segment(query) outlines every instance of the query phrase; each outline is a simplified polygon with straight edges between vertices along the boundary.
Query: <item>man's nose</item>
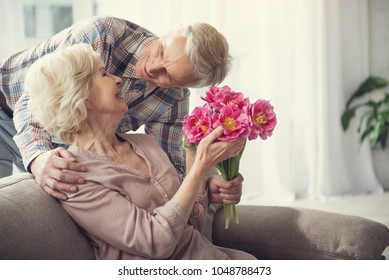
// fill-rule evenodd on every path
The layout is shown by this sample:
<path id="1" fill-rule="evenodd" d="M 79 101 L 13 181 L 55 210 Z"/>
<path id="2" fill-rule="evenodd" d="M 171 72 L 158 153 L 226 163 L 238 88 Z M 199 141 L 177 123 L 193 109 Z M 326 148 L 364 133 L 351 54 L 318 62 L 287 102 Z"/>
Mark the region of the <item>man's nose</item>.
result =
<path id="1" fill-rule="evenodd" d="M 161 72 L 164 68 L 163 64 L 161 60 L 155 59 L 157 60 L 154 60 L 150 63 L 148 65 L 147 70 L 151 75 L 155 75 Z"/>

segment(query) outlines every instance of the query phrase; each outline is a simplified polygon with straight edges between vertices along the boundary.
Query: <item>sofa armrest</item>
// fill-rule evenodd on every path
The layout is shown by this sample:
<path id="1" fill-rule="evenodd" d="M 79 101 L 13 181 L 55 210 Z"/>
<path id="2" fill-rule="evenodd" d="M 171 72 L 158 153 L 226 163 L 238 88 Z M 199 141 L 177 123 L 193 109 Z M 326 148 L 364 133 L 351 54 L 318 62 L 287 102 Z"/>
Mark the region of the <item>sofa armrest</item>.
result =
<path id="1" fill-rule="evenodd" d="M 55 199 L 47 195 L 37 184 L 30 173 L 22 173 L 0 179 L 0 259 L 17 260 L 42 259 L 40 260 L 53 259 L 94 259 L 94 253 L 92 247 L 87 239 Z"/>
<path id="2" fill-rule="evenodd" d="M 224 214 L 221 206 L 214 216 L 212 237 L 214 244 L 246 251 L 254 255 L 259 259 L 296 259 L 300 260 L 317 259 L 382 259 L 382 253 L 389 244 L 389 230 L 387 226 L 364 218 L 310 209 L 273 206 L 258 206 L 238 205 L 237 210 L 241 224 L 230 223 L 230 229 L 224 229 Z"/>

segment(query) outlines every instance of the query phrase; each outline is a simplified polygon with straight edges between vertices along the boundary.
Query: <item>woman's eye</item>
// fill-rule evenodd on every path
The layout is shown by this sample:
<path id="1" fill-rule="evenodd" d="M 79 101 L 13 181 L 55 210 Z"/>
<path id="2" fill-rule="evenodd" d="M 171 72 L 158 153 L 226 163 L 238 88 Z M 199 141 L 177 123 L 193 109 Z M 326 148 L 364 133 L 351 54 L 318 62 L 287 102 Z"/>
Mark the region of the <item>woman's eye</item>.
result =
<path id="1" fill-rule="evenodd" d="M 163 57 L 164 53 L 164 49 L 162 46 L 160 49 L 160 56 Z"/>

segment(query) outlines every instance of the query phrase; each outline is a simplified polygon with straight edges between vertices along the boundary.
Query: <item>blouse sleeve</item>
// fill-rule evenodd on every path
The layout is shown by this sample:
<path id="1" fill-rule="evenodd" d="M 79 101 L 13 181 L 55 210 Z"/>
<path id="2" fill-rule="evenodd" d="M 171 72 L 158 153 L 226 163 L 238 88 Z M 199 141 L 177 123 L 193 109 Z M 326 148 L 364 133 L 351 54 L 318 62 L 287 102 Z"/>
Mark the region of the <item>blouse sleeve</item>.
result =
<path id="1" fill-rule="evenodd" d="M 164 206 L 156 208 L 152 213 L 138 207 L 123 196 L 120 192 L 113 189 L 107 188 L 98 183 L 89 181 L 81 186 L 80 184 L 78 193 L 67 193 L 69 200 L 60 202 L 71 217 L 85 230 L 90 234 L 98 238 L 127 253 L 150 259 L 161 259 L 168 258 L 173 252 L 189 218 L 175 203 L 171 201 L 167 202 Z"/>
<path id="2" fill-rule="evenodd" d="M 208 203 L 208 190 L 207 188 L 203 195 L 202 194 L 197 196 L 193 209 L 189 218 L 189 223 L 196 229 L 200 232 L 203 232 L 205 222 L 207 217 Z"/>

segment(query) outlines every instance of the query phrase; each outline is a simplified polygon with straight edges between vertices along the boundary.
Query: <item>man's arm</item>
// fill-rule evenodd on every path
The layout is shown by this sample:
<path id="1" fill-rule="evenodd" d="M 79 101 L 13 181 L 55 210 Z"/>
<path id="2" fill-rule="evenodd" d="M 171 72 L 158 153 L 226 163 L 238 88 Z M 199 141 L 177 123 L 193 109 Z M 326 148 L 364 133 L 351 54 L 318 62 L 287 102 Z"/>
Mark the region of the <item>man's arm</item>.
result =
<path id="1" fill-rule="evenodd" d="M 50 135 L 40 127 L 38 123 L 34 122 L 33 121 L 31 113 L 28 110 L 28 103 L 29 97 L 25 92 L 15 105 L 14 113 L 14 117 L 13 119 L 17 133 L 14 138 L 14 140 L 20 150 L 22 156 L 23 162 L 27 170 L 31 171 L 30 166 L 30 162 L 38 156 L 53 149 L 52 148 L 51 138 Z"/>
<path id="2" fill-rule="evenodd" d="M 244 179 L 242 175 L 238 173 L 237 177 L 230 181 L 223 179 L 221 175 L 216 175 L 208 177 L 206 184 L 208 188 L 209 202 L 212 204 L 230 204 L 232 205 L 240 203 L 242 192 L 242 183 Z"/>
<path id="3" fill-rule="evenodd" d="M 76 183 L 84 183 L 83 178 L 77 175 L 63 172 L 62 169 L 70 169 L 80 171 L 85 171 L 86 169 L 84 165 L 76 163 L 74 158 L 70 152 L 63 148 L 52 150 L 51 136 L 39 126 L 39 124 L 33 121 L 31 114 L 28 110 L 28 94 L 23 94 L 16 104 L 13 119 L 17 133 L 14 138 L 15 142 L 20 149 L 24 164 L 29 171 L 34 175 L 37 182 L 49 195 L 62 200 L 66 200 L 67 196 L 60 191 L 68 191 L 72 192 L 77 191 Z"/>
<path id="4" fill-rule="evenodd" d="M 12 73 L 8 75 L 6 82 L 7 88 L 11 91 L 9 94 L 16 102 L 14 110 L 14 121 L 17 134 L 14 139 L 21 152 L 24 164 L 27 169 L 35 175 L 35 179 L 46 192 L 55 197 L 61 199 L 67 199 L 66 195 L 56 190 L 72 191 L 76 188 L 74 184 L 83 182 L 82 177 L 71 175 L 62 171 L 62 169 L 70 169 L 76 171 L 85 170 L 85 166 L 76 163 L 72 155 L 63 148 L 58 150 L 52 151 L 52 140 L 49 134 L 42 129 L 37 123 L 33 122 L 30 112 L 28 110 L 28 94 L 20 95 L 23 91 L 24 78 L 29 66 L 42 56 L 59 48 L 63 48 L 80 43 L 89 43 L 97 48 L 103 44 L 99 43 L 101 29 L 105 30 L 105 19 L 110 20 L 114 18 L 93 18 L 82 21 L 56 34 L 40 44 L 32 48 L 16 54 L 8 59 L 4 64 L 8 72 L 12 69 Z M 103 54 L 103 50 L 97 49 Z"/>

